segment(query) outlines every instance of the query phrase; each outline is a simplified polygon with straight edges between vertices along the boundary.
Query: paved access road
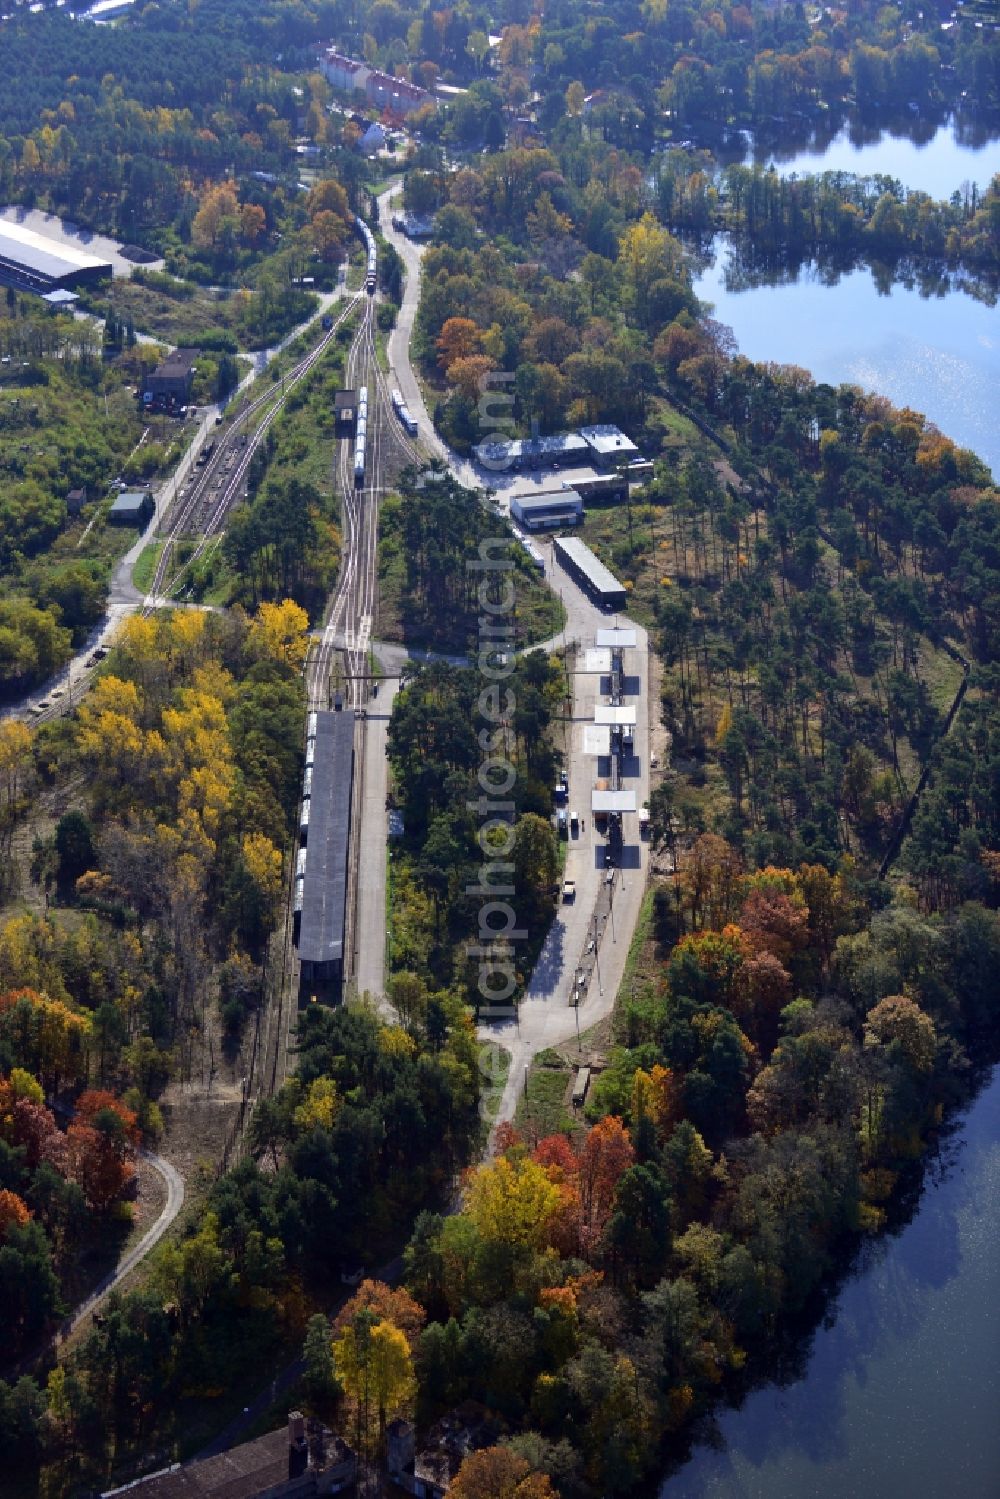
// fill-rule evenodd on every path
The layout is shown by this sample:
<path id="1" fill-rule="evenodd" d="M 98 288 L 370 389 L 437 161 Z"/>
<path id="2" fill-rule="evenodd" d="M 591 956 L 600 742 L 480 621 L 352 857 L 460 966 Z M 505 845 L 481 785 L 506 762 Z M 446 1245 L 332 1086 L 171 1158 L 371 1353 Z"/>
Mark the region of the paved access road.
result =
<path id="1" fill-rule="evenodd" d="M 480 1039 L 500 1043 L 511 1052 L 511 1066 L 495 1123 L 512 1118 L 526 1067 L 541 1049 L 563 1043 L 605 1017 L 612 1010 L 639 914 L 646 881 L 649 854 L 634 815 L 625 818 L 623 863 L 610 890 L 606 886 L 605 842 L 595 830 L 590 812 L 590 793 L 598 767 L 583 752 L 583 729 L 593 718 L 594 703 L 601 697 L 601 679 L 579 671 L 573 677 L 573 715 L 568 734 L 569 806 L 584 820 L 578 837 L 570 840 L 565 873 L 578 884 L 575 902 L 560 904 L 515 1021 L 480 1026 Z M 401 187 L 396 183 L 379 197 L 380 230 L 401 256 L 404 268 L 404 295 L 396 326 L 388 341 L 391 375 L 419 424 L 421 438 L 466 486 L 504 491 L 517 481 L 515 476 L 491 474 L 454 454 L 435 432 L 411 364 L 410 341 L 418 307 L 422 249 L 393 227 L 392 216 Z M 624 785 L 635 785 L 637 808 L 649 799 L 649 716 L 648 635 L 636 625 L 637 648 L 626 653 L 627 701 L 637 704 L 634 756 Z M 551 543 L 538 542 L 545 558 L 545 577 L 562 600 L 567 616 L 564 633 L 543 645 L 553 650 L 569 641 L 577 643 L 576 664 L 583 668 L 583 651 L 594 644 L 596 631 L 612 622 L 553 561 Z M 597 916 L 597 960 L 578 1010 L 569 1004 L 582 959 L 588 974 L 595 958 L 587 950 Z M 605 915 L 611 897 L 614 918 Z"/>
<path id="2" fill-rule="evenodd" d="M 585 650 L 594 645 L 596 631 L 617 621 L 594 605 L 568 575 L 553 564 L 551 543 L 537 542 L 546 562 L 546 577 L 566 608 L 565 641 L 576 643 L 572 717 L 568 737 L 568 806 L 583 820 L 578 838 L 570 837 L 565 874 L 577 882 L 575 902 L 560 903 L 520 1007 L 518 1020 L 480 1027 L 480 1039 L 498 1042 L 511 1052 L 509 1075 L 494 1124 L 513 1118 L 526 1067 L 540 1050 L 567 1042 L 607 1016 L 613 1008 L 640 911 L 648 870 L 648 845 L 640 837 L 637 816 L 625 816 L 622 864 L 609 888 L 606 883 L 605 841 L 594 826 L 589 805 L 598 762 L 584 754 L 584 727 L 593 721 L 594 702 L 606 701 L 607 679 L 583 671 Z M 627 621 L 636 632 L 637 648 L 625 652 L 625 700 L 638 708 L 633 757 L 627 764 L 622 785 L 635 789 L 637 808 L 649 799 L 649 702 L 648 639 L 644 629 Z M 580 963 L 589 974 L 579 1009 L 570 1004 Z M 587 948 L 595 933 L 597 917 L 597 963 Z M 562 645 L 563 636 L 548 645 Z"/>

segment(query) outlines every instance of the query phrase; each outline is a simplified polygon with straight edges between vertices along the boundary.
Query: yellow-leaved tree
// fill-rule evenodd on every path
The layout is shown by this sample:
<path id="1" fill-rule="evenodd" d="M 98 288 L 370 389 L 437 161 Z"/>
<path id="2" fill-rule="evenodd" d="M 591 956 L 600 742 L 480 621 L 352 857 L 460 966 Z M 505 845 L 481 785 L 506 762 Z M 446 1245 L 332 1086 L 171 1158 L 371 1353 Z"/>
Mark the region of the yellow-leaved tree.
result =
<path id="1" fill-rule="evenodd" d="M 277 661 L 295 670 L 300 670 L 305 662 L 309 646 L 308 617 L 305 611 L 290 598 L 278 603 L 262 603 L 251 624 L 249 643 L 252 650 L 261 658 Z"/>
<path id="2" fill-rule="evenodd" d="M 32 733 L 28 727 L 16 719 L 7 719 L 0 723 L 0 856 L 5 870 L 9 869 L 14 828 L 24 801 L 31 770 Z M 0 871 L 0 888 L 6 882 Z"/>
<path id="3" fill-rule="evenodd" d="M 268 910 L 273 912 L 282 891 L 283 861 L 281 852 L 264 833 L 254 832 L 243 836 L 242 843 L 243 860 L 247 870 Z"/>
<path id="4" fill-rule="evenodd" d="M 408 1409 L 417 1391 L 409 1344 L 404 1333 L 390 1321 L 362 1308 L 342 1329 L 333 1344 L 335 1368 L 340 1383 L 355 1407 L 358 1448 L 373 1459 L 382 1451 L 387 1420 Z"/>
<path id="5" fill-rule="evenodd" d="M 471 1174 L 466 1188 L 464 1208 L 482 1237 L 516 1247 L 537 1248 L 546 1244 L 549 1227 L 561 1203 L 560 1192 L 543 1167 L 530 1159 L 512 1160 L 501 1157 Z"/>
<path id="6" fill-rule="evenodd" d="M 335 1082 L 332 1078 L 321 1077 L 314 1080 L 309 1086 L 301 1103 L 294 1109 L 293 1118 L 296 1126 L 306 1133 L 318 1127 L 328 1130 L 332 1127 L 339 1105 L 339 1099 Z"/>

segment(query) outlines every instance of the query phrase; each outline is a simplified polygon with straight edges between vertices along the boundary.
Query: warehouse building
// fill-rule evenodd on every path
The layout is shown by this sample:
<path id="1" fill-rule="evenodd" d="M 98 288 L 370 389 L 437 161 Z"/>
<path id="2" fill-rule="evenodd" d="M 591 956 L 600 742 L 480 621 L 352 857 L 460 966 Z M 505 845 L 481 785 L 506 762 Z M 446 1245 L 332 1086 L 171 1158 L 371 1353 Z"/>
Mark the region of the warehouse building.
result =
<path id="1" fill-rule="evenodd" d="M 112 276 L 112 263 L 18 223 L 0 217 L 0 284 L 43 295 L 56 289 L 95 284 Z"/>
<path id="2" fill-rule="evenodd" d="M 310 811 L 298 933 L 298 952 L 301 965 L 301 986 L 304 996 L 324 991 L 328 997 L 338 998 L 343 975 L 348 862 L 354 757 L 354 713 L 341 711 L 316 713 L 314 757 L 309 778 Z"/>
<path id="3" fill-rule="evenodd" d="M 208 1457 L 196 1458 L 184 1464 L 174 1464 L 148 1476 L 104 1492 L 101 1499 L 193 1499 L 319 1499 L 324 1496 L 355 1492 L 357 1469 L 356 1454 L 341 1437 L 314 1418 L 307 1418 L 297 1411 L 291 1411 L 286 1426 Z"/>
<path id="4" fill-rule="evenodd" d="M 609 610 L 625 608 L 627 595 L 624 586 L 578 537 L 558 538 L 554 540 L 554 552 L 557 563 L 574 579 L 589 597 L 603 609 Z"/>
<path id="5" fill-rule="evenodd" d="M 584 438 L 575 432 L 504 441 L 487 440 L 472 449 L 479 462 L 490 471 L 501 472 L 550 467 L 564 467 L 588 462 L 590 450 Z"/>
<path id="6" fill-rule="evenodd" d="M 582 499 L 574 489 L 567 488 L 559 490 L 512 496 L 510 503 L 510 513 L 513 520 L 528 532 L 538 532 L 582 524 L 584 509 Z"/>
<path id="7" fill-rule="evenodd" d="M 109 523 L 113 525 L 144 527 L 154 514 L 155 506 L 154 498 L 151 492 L 147 491 L 126 491 L 118 495 L 111 507 L 108 516 Z"/>
<path id="8" fill-rule="evenodd" d="M 572 487 L 580 496 L 586 507 L 602 506 L 612 506 L 625 503 L 628 499 L 629 491 L 629 481 L 626 475 L 614 472 L 602 474 L 593 473 L 564 481 L 568 487 Z"/>

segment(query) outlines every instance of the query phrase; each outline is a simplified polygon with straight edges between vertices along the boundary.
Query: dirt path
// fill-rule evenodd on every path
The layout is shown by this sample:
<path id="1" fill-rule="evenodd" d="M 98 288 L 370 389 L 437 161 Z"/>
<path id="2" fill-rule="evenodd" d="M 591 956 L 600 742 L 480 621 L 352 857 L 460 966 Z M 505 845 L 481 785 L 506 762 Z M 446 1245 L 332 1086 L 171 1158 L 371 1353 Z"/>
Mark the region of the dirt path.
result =
<path id="1" fill-rule="evenodd" d="M 172 1164 L 153 1152 L 141 1151 L 142 1159 L 158 1173 L 166 1187 L 166 1202 L 157 1219 L 137 1243 L 122 1256 L 114 1270 L 107 1275 L 75 1309 L 63 1324 L 55 1341 L 57 1346 L 66 1340 L 79 1326 L 141 1262 L 160 1241 L 183 1207 L 185 1192 L 183 1179 Z"/>

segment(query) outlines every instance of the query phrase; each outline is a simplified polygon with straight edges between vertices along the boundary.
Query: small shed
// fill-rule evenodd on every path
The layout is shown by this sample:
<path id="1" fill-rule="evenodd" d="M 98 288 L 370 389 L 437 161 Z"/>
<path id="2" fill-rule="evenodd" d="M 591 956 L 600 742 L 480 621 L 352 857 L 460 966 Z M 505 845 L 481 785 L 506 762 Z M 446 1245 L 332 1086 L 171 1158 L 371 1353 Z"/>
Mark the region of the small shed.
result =
<path id="1" fill-rule="evenodd" d="M 335 392 L 335 427 L 337 436 L 354 435 L 356 424 L 358 397 L 358 391 L 354 389 L 342 389 Z"/>
<path id="2" fill-rule="evenodd" d="M 142 527 L 151 519 L 155 510 L 155 503 L 151 491 L 134 490 L 121 493 L 115 500 L 110 510 L 108 518 L 110 524 Z"/>
<path id="3" fill-rule="evenodd" d="M 87 500 L 86 487 L 79 487 L 70 490 L 66 496 L 67 513 L 71 516 L 78 516 Z"/>

